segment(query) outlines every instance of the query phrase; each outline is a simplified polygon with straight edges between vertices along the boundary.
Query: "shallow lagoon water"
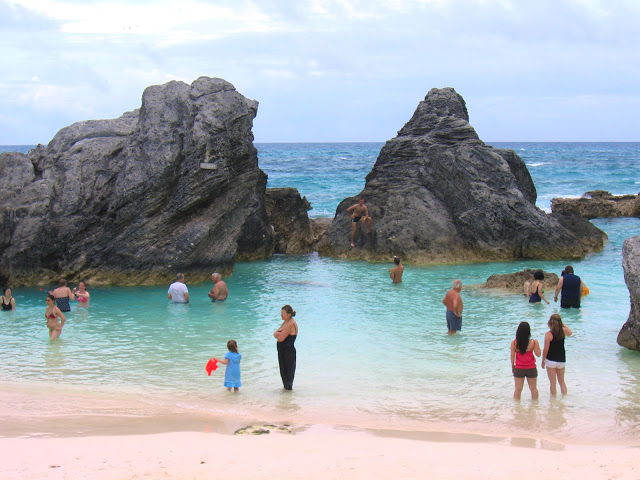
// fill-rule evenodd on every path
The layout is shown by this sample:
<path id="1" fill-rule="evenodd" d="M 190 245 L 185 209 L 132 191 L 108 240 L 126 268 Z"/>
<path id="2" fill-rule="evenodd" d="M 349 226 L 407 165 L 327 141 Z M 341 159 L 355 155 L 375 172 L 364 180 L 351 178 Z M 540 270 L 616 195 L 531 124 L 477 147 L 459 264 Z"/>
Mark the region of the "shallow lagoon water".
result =
<path id="1" fill-rule="evenodd" d="M 621 266 L 622 240 L 640 232 L 640 219 L 601 219 L 593 222 L 610 235 L 605 250 L 572 264 L 591 289 L 580 310 L 561 311 L 558 304 L 529 305 L 524 296 L 476 289 L 492 274 L 514 272 L 526 267 L 560 272 L 567 263 L 526 261 L 422 267 L 407 266 L 403 284 L 394 285 L 389 282 L 386 264 L 330 259 L 316 255 L 278 256 L 262 261 L 238 264 L 227 281 L 232 295 L 226 303 L 211 303 L 206 295 L 212 284 L 189 285 L 192 302 L 188 305 L 173 305 L 166 301 L 166 287 L 88 288 L 93 296 L 88 310 L 74 304 L 60 341 L 49 343 L 44 321 L 44 293 L 37 287 L 14 290 L 20 308 L 14 312 L 1 312 L 0 421 L 35 416 L 65 419 L 98 416 L 106 419 L 174 415 L 184 418 L 232 417 L 279 421 L 344 424 L 364 427 L 546 437 L 561 442 L 629 442 L 640 438 L 640 354 L 618 347 L 615 337 L 629 314 L 629 297 Z M 539 369 L 540 401 L 531 401 L 526 386 L 521 403 L 512 401 L 513 385 L 509 363 L 509 345 L 519 321 L 529 321 L 535 338 L 542 340 L 550 313 L 559 312 L 575 334 L 566 341 L 569 396 L 550 398 L 546 373 Z M 285 303 L 294 306 L 300 327 L 296 381 L 292 394 L 281 391 L 273 331 L 280 325 L 280 309 Z M 209 377 L 203 368 L 211 356 L 222 357 L 228 338 L 237 339 L 242 356 L 242 392 L 236 396 L 224 390 L 222 368 Z M 549 198 L 594 188 L 579 179 L 567 179 L 553 195 L 557 166 L 534 159 L 527 159 L 541 197 Z M 464 281 L 463 332 L 455 337 L 447 337 L 442 298 L 455 277 Z M 67 403 L 42 405 L 47 391 L 67 392 Z M 27 430 L 36 435 L 40 426 L 34 422 Z M 619 175 L 630 175 L 621 165 Z M 594 170 L 588 180 L 596 183 Z"/>
<path id="2" fill-rule="evenodd" d="M 605 250 L 573 265 L 592 290 L 580 310 L 561 311 L 557 304 L 530 305 L 524 296 L 474 288 L 491 274 L 512 272 L 527 267 L 559 272 L 565 266 L 558 262 L 517 262 L 407 268 L 403 284 L 395 285 L 388 280 L 386 264 L 344 261 L 310 255 L 274 257 L 264 261 L 238 264 L 228 283 L 232 295 L 226 303 L 211 303 L 206 296 L 210 284 L 189 285 L 192 302 L 186 306 L 166 302 L 166 287 L 94 288 L 89 309 L 74 305 L 60 341 L 50 343 L 44 323 L 44 294 L 37 288 L 16 291 L 20 309 L 2 316 L 0 381 L 16 386 L 33 384 L 70 387 L 80 392 L 120 397 L 110 415 L 143 415 L 151 411 L 213 414 L 230 410 L 238 415 L 259 418 L 319 418 L 330 423 L 352 422 L 368 426 L 500 434 L 511 432 L 544 434 L 559 440 L 630 440 L 638 437 L 640 402 L 640 355 L 617 346 L 615 339 L 629 312 L 629 302 L 620 264 L 620 249 L 623 238 L 640 227 L 640 219 L 596 221 L 602 229 L 615 230 Z M 526 388 L 520 405 L 511 400 L 513 384 L 509 364 L 509 345 L 519 321 L 528 321 L 536 338 L 542 340 L 548 315 L 558 311 L 575 333 L 567 342 L 569 396 L 550 399 L 546 374 L 540 369 L 540 402 L 531 402 Z M 293 394 L 282 393 L 272 332 L 280 325 L 279 310 L 287 302 L 296 309 L 301 332 L 297 340 L 298 368 Z M 228 339 L 235 338 L 243 355 L 241 393 L 233 396 L 222 387 L 224 366 L 209 378 L 203 368 L 211 356 L 222 357 Z M 442 299 L 454 277 L 462 279 L 465 308 L 462 334 L 450 338 L 446 333 Z M 55 410 L 61 415 L 73 413 L 61 404 Z M 142 403 L 133 409 L 126 399 L 133 398 Z"/>

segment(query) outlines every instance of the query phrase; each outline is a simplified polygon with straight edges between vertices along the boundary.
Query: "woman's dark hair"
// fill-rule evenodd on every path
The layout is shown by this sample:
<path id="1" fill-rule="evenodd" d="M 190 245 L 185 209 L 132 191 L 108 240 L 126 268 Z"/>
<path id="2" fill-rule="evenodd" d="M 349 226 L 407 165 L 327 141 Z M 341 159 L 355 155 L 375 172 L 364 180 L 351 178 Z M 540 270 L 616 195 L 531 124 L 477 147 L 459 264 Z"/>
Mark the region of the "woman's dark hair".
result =
<path id="1" fill-rule="evenodd" d="M 296 313 L 292 308 L 291 306 L 287 304 L 288 305 L 283 306 L 282 309 L 293 317 L 295 317 Z"/>
<path id="2" fill-rule="evenodd" d="M 227 347 L 229 351 L 236 353 L 238 353 L 238 349 L 237 342 L 234 340 L 229 340 L 227 343 Z"/>
<path id="3" fill-rule="evenodd" d="M 565 335 L 563 327 L 563 323 L 560 315 L 556 313 L 551 315 L 549 320 L 548 325 L 553 336 L 553 340 L 561 340 L 565 338 Z"/>
<path id="4" fill-rule="evenodd" d="M 518 327 L 516 333 L 516 345 L 517 349 L 521 354 L 525 354 L 528 347 L 531 334 L 530 326 L 528 322 L 521 322 Z"/>
<path id="5" fill-rule="evenodd" d="M 538 280 L 540 281 L 544 280 L 544 274 L 542 270 L 538 270 L 534 272 L 534 280 Z"/>
<path id="6" fill-rule="evenodd" d="M 574 274 L 574 270 L 572 266 L 569 265 L 565 267 L 565 274 Z"/>
<path id="7" fill-rule="evenodd" d="M 50 294 L 45 298 L 48 298 L 54 301 L 54 303 L 56 299 L 54 295 Z"/>
<path id="8" fill-rule="evenodd" d="M 6 287 L 4 287 L 3 290 L 3 295 L 6 294 L 7 290 L 9 290 L 12 288 L 8 286 Z"/>

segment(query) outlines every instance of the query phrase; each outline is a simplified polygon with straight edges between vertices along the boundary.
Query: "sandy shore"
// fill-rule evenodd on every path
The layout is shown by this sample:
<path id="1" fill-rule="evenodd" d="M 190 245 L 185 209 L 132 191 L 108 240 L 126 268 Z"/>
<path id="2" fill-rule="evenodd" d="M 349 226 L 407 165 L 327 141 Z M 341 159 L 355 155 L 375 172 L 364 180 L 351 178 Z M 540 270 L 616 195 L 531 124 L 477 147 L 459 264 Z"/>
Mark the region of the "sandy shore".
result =
<path id="1" fill-rule="evenodd" d="M 0 478 L 7 480 L 42 479 L 78 479 L 89 478 L 98 480 L 147 479 L 254 479 L 258 478 L 387 479 L 468 479 L 558 478 L 567 479 L 640 479 L 640 447 L 578 446 L 557 446 L 546 448 L 542 442 L 533 440 L 523 446 L 505 443 L 420 440 L 397 432 L 392 436 L 330 427 L 316 426 L 302 432 L 272 432 L 267 435 L 232 435 L 216 433 L 181 432 L 156 434 L 50 438 L 0 438 Z"/>

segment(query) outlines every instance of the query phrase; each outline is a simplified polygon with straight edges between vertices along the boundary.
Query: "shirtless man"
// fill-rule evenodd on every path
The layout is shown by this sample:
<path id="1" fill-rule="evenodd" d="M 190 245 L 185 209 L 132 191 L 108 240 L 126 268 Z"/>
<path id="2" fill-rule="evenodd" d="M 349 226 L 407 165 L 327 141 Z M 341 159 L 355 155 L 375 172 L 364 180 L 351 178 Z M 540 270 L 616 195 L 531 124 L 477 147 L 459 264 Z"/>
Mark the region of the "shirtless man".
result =
<path id="1" fill-rule="evenodd" d="M 66 279 L 59 279 L 59 287 L 48 293 L 55 297 L 58 308 L 63 312 L 68 312 L 71 310 L 69 300 L 75 300 L 75 295 L 67 285 Z"/>
<path id="2" fill-rule="evenodd" d="M 350 217 L 352 221 L 352 231 L 351 235 L 350 242 L 351 247 L 355 247 L 354 240 L 358 222 L 362 221 L 362 223 L 367 225 L 366 233 L 370 233 L 372 223 L 372 219 L 369 215 L 368 209 L 364 202 L 364 199 L 360 198 L 358 203 L 347 208 L 347 213 L 351 213 Z"/>
<path id="3" fill-rule="evenodd" d="M 448 330 L 448 334 L 452 335 L 461 330 L 463 305 L 462 299 L 460 293 L 462 286 L 462 282 L 457 279 L 452 282 L 452 289 L 447 292 L 442 302 L 446 308 L 446 317 Z"/>
<path id="4" fill-rule="evenodd" d="M 402 283 L 402 277 L 404 269 L 404 266 L 402 265 L 398 256 L 394 256 L 394 260 L 395 266 L 388 270 L 391 280 L 392 278 L 392 283 Z"/>
<path id="5" fill-rule="evenodd" d="M 221 279 L 221 275 L 218 273 L 212 273 L 212 281 L 214 282 L 214 286 L 208 294 L 213 302 L 218 301 L 222 301 L 226 300 L 229 294 L 227 286 L 225 282 Z"/>

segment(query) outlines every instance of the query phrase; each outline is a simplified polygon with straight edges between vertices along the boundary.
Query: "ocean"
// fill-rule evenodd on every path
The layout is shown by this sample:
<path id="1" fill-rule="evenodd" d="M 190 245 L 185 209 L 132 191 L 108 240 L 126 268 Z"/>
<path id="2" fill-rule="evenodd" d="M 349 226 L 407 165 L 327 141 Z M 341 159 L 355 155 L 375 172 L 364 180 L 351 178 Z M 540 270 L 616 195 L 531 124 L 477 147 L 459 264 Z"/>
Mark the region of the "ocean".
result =
<path id="1" fill-rule="evenodd" d="M 0 436 L 57 434 L 68 424 L 68 434 L 103 432 L 116 421 L 129 426 L 151 418 L 180 419 L 165 428 L 197 430 L 231 430 L 245 421 L 286 422 L 299 426 L 323 423 L 363 428 L 486 435 L 494 438 L 545 439 L 548 446 L 587 442 L 628 443 L 640 439 L 640 354 L 618 346 L 615 338 L 628 316 L 630 303 L 620 261 L 623 239 L 640 234 L 640 218 L 592 220 L 609 238 L 603 251 L 571 263 L 591 290 L 580 310 L 562 311 L 547 290 L 551 305 L 531 305 L 523 295 L 484 291 L 475 287 L 492 275 L 537 267 L 560 274 L 567 261 L 523 261 L 419 267 L 407 264 L 403 284 L 391 284 L 386 271 L 392 264 L 339 260 L 316 255 L 275 256 L 262 261 L 238 263 L 227 281 L 231 294 L 226 303 L 211 303 L 206 295 L 212 284 L 188 284 L 192 302 L 186 306 L 167 303 L 166 287 L 92 287 L 89 309 L 74 305 L 59 341 L 50 343 L 43 316 L 45 292 L 36 287 L 15 289 L 16 312 L 0 312 Z M 553 197 L 579 197 L 586 191 L 600 189 L 616 194 L 638 193 L 640 182 L 640 143 L 496 143 L 492 146 L 513 149 L 525 160 L 538 191 L 538 206 L 548 212 Z M 383 143 L 307 143 L 299 144 L 257 144 L 260 166 L 269 176 L 268 187 L 294 186 L 312 203 L 311 217 L 333 216 L 338 202 L 361 191 Z M 532 401 L 526 385 L 521 402 L 515 402 L 508 350 L 519 321 L 529 321 L 534 337 L 542 342 L 550 314 L 559 312 L 575 334 L 566 340 L 568 396 L 550 397 L 547 373 L 539 368 L 539 401 Z M 299 325 L 297 369 L 293 392 L 283 393 L 272 332 L 280 325 L 280 308 L 292 304 Z M 210 356 L 223 357 L 230 338 L 237 340 L 242 356 L 242 387 L 237 395 L 223 388 L 224 366 L 208 377 L 204 368 Z M 463 330 L 458 336 L 447 336 L 442 299 L 455 277 L 463 280 Z M 0 150 L 28 151 L 29 147 L 4 146 Z M 46 401 L 50 395 L 65 402 Z"/>

